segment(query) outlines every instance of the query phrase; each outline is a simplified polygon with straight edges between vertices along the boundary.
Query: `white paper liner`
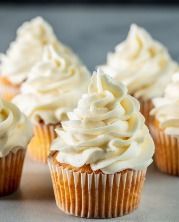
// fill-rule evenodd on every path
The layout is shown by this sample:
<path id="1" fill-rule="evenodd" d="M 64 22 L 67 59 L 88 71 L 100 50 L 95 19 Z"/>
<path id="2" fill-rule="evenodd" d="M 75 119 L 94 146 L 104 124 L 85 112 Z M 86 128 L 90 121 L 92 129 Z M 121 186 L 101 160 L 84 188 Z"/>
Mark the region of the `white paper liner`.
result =
<path id="1" fill-rule="evenodd" d="M 20 182 L 21 178 L 22 171 L 25 155 L 25 149 L 21 149 L 14 153 L 12 152 L 10 152 L 7 156 L 0 158 L 0 196 L 4 196 L 16 191 L 19 187 Z"/>
<path id="2" fill-rule="evenodd" d="M 170 174 L 170 175 L 179 176 L 179 138 L 168 135 L 165 134 L 164 131 L 163 131 L 153 124 L 150 125 L 150 130 L 151 132 L 156 146 L 155 151 L 155 162 L 157 166 L 162 172 Z"/>
<path id="3" fill-rule="evenodd" d="M 142 113 L 145 118 L 146 122 L 147 125 L 150 126 L 151 120 L 150 111 L 153 109 L 153 105 L 152 100 L 150 100 L 144 101 L 144 100 L 140 98 L 138 99 L 140 103 L 140 112 Z"/>
<path id="4" fill-rule="evenodd" d="M 44 163 L 47 163 L 47 159 L 50 151 L 50 147 L 51 143 L 54 139 L 56 136 L 55 128 L 60 124 L 47 125 L 43 124 L 39 124 L 39 125 L 34 126 L 34 135 L 29 145 L 28 146 L 28 153 L 33 160 Z"/>
<path id="5" fill-rule="evenodd" d="M 65 169 L 59 165 L 55 165 L 51 157 L 49 159 L 49 166 L 51 174 L 55 196 L 57 206 L 63 211 L 68 214 L 81 217 L 92 218 L 109 218 L 122 216 L 131 212 L 138 207 L 140 201 L 143 184 L 145 179 L 146 169 L 138 171 L 128 170 L 118 173 L 112 175 L 99 173 L 98 174 L 92 173 L 91 174 L 87 173 L 75 172 L 71 170 Z"/>

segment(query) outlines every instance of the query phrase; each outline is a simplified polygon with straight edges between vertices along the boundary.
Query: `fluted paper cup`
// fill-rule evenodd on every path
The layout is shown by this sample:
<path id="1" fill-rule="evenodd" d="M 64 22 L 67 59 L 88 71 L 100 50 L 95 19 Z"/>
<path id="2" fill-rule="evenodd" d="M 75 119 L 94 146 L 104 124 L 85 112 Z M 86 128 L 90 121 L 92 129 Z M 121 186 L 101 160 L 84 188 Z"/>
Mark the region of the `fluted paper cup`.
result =
<path id="1" fill-rule="evenodd" d="M 33 131 L 34 131 L 34 135 L 29 145 L 28 146 L 28 153 L 30 157 L 34 160 L 44 163 L 47 163 L 47 158 L 49 154 L 50 148 L 51 143 L 56 136 L 55 128 L 61 124 L 51 124 L 47 125 L 38 123 L 40 124 L 36 125 L 35 124 Z"/>
<path id="2" fill-rule="evenodd" d="M 151 132 L 155 143 L 156 148 L 155 153 L 155 162 L 160 171 L 161 171 L 168 174 L 176 176 L 179 176 L 179 138 L 171 136 L 172 135 L 166 135 L 164 131 L 163 130 L 159 128 L 159 124 L 154 120 L 150 127 Z"/>
<path id="3" fill-rule="evenodd" d="M 0 196 L 4 196 L 12 193 L 16 191 L 19 187 L 20 182 L 21 178 L 22 171 L 24 160 L 25 155 L 25 151 L 24 149 L 20 149 L 14 153 L 12 152 L 10 152 L 7 156 L 0 158 Z"/>
<path id="4" fill-rule="evenodd" d="M 138 99 L 140 103 L 140 111 L 143 115 L 145 117 L 146 123 L 149 127 L 150 126 L 151 120 L 150 112 L 153 108 L 153 105 L 152 100 L 148 99 L 150 100 L 146 100 L 146 101 L 141 98 L 138 98 Z"/>
<path id="5" fill-rule="evenodd" d="M 65 167 L 57 162 L 54 157 L 54 152 L 49 157 L 48 161 L 55 195 L 56 203 L 59 208 L 64 212 L 71 215 L 88 218 L 109 218 L 122 216 L 131 212 L 139 206 L 141 195 L 146 173 L 146 170 L 141 170 L 137 171 L 131 170 L 125 170 L 121 172 L 113 174 L 104 174 L 100 171 L 91 173 L 74 170 L 71 168 Z"/>

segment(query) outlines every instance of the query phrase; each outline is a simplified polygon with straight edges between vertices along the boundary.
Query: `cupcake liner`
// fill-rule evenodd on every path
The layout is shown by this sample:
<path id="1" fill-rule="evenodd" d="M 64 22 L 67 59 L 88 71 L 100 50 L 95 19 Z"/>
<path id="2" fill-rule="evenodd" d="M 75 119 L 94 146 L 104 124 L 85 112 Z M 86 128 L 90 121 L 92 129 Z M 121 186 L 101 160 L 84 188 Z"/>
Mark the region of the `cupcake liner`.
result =
<path id="1" fill-rule="evenodd" d="M 63 211 L 68 214 L 81 217 L 90 218 L 109 218 L 122 216 L 131 212 L 138 207 L 140 201 L 142 188 L 144 183 L 146 173 L 146 169 L 137 171 L 131 170 L 126 170 L 118 173 L 112 174 L 103 174 L 102 172 L 94 173 L 96 172 L 91 173 L 78 171 L 65 168 L 55 161 L 54 160 L 51 154 L 48 160 L 55 196 L 57 206 Z"/>
<path id="2" fill-rule="evenodd" d="M 19 92 L 19 87 L 15 86 L 14 86 L 11 84 L 9 84 L 5 83 L 2 77 L 0 77 L 0 94 L 1 98 L 2 98 L 7 101 L 11 101 Z"/>
<path id="3" fill-rule="evenodd" d="M 32 159 L 43 163 L 47 163 L 47 158 L 49 154 L 50 148 L 51 143 L 56 136 L 55 128 L 60 124 L 51 124 L 47 125 L 43 124 L 39 124 L 35 126 L 34 127 L 34 135 L 29 145 L 28 146 L 28 153 Z"/>
<path id="4" fill-rule="evenodd" d="M 156 146 L 155 151 L 155 162 L 160 171 L 161 171 L 168 174 L 176 176 L 179 176 L 179 138 L 171 136 L 172 135 L 166 135 L 164 131 L 161 129 L 154 123 L 150 126 L 150 129 Z"/>
<path id="5" fill-rule="evenodd" d="M 138 99 L 140 103 L 140 111 L 143 115 L 145 117 L 146 123 L 149 127 L 151 123 L 151 121 L 150 111 L 151 111 L 153 107 L 153 105 L 152 100 L 149 100 L 145 101 L 141 98 L 138 98 Z"/>
<path id="6" fill-rule="evenodd" d="M 24 149 L 20 149 L 14 153 L 12 152 L 10 152 L 7 156 L 0 158 L 0 196 L 4 196 L 12 193 L 16 191 L 19 187 L 20 182 L 21 178 L 22 171 L 24 160 L 25 155 L 25 151 Z"/>

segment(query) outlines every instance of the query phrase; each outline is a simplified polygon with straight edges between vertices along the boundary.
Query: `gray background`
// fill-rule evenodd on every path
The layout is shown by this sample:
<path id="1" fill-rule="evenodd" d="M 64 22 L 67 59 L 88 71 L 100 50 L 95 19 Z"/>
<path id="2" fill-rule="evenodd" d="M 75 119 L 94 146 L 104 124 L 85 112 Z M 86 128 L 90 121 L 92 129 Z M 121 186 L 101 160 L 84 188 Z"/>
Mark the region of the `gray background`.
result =
<path id="1" fill-rule="evenodd" d="M 93 8 L 85 7 L 64 7 L 60 6 L 36 7 L 29 6 L 16 8 L 12 7 L 4 7 L 0 6 L 0 50 L 1 52 L 6 50 L 10 41 L 14 39 L 16 29 L 22 22 L 38 15 L 42 16 L 52 24 L 57 34 L 61 41 L 72 47 L 91 71 L 99 64 L 104 63 L 107 52 L 113 49 L 116 44 L 124 39 L 131 23 L 136 23 L 144 27 L 152 34 L 154 38 L 158 39 L 168 47 L 172 57 L 179 61 L 179 31 L 178 27 L 179 21 L 179 8 L 154 8 L 150 7 L 144 8 L 135 7 L 131 8 L 123 7 L 114 8 L 110 7 L 104 8 L 97 7 Z M 93 221 L 64 215 L 55 205 L 52 187 L 49 174 L 48 167 L 31 161 L 27 157 L 23 176 L 21 189 L 16 193 L 5 198 L 0 199 L 0 222 L 14 222 L 18 221 L 27 222 L 56 222 L 85 221 Z M 140 208 L 130 215 L 107 221 L 154 222 L 179 222 L 179 178 L 161 174 L 153 165 L 149 169 L 140 207 Z"/>

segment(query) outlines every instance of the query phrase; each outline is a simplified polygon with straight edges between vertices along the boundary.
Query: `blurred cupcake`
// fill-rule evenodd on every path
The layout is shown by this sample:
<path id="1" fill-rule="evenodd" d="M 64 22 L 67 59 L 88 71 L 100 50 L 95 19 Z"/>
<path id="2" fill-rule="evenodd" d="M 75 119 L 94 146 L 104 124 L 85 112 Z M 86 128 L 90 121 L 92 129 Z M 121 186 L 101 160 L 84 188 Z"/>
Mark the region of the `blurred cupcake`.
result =
<path id="1" fill-rule="evenodd" d="M 110 74 L 116 81 L 122 81 L 128 88 L 130 94 L 131 94 L 139 100 L 141 105 L 141 112 L 145 116 L 147 124 L 150 122 L 149 113 L 153 106 L 152 103 L 152 98 L 158 97 L 163 95 L 165 87 L 171 79 L 172 74 L 177 70 L 177 65 L 171 58 L 167 50 L 163 45 L 152 38 L 144 29 L 139 27 L 136 25 L 132 25 L 129 32 L 127 39 L 116 47 L 115 53 L 109 53 L 106 65 L 102 66 L 103 70 Z"/>
<path id="2" fill-rule="evenodd" d="M 19 186 L 20 182 L 23 164 L 27 145 L 30 140 L 32 136 L 32 130 L 30 122 L 27 119 L 19 110 L 16 106 L 10 103 L 0 99 L 0 156 L 0 196 L 7 195 L 17 190 Z"/>
<path id="3" fill-rule="evenodd" d="M 87 89 L 88 82 L 90 77 L 89 73 L 85 67 L 79 63 L 74 63 L 74 60 L 70 57 L 64 54 L 60 54 L 51 46 L 47 46 L 44 50 L 43 56 L 39 62 L 34 66 L 29 74 L 28 80 L 22 85 L 21 90 L 22 93 L 15 97 L 13 101 L 20 109 L 24 113 L 28 116 L 34 125 L 34 136 L 28 148 L 30 156 L 34 159 L 42 162 L 46 162 L 49 151 L 49 148 L 52 140 L 55 138 L 56 134 L 54 130 L 56 126 L 60 126 L 62 120 L 68 119 L 66 113 L 72 110 L 77 104 L 79 98 Z"/>
<path id="4" fill-rule="evenodd" d="M 156 164 L 161 171 L 170 174 L 179 176 L 179 72 L 173 76 L 172 82 L 166 88 L 164 97 L 160 98 L 153 99 L 154 109 L 150 112 L 154 117 L 153 122 L 151 125 L 151 132 L 153 136 L 156 145 L 156 149 L 155 158 Z"/>
<path id="5" fill-rule="evenodd" d="M 40 16 L 28 22 L 25 22 L 17 31 L 17 36 L 15 41 L 10 44 L 10 46 L 5 55 L 4 54 L 0 55 L 0 64 L 1 62 L 0 71 L 1 74 L 0 79 L 0 96 L 7 100 L 11 100 L 13 97 L 19 93 L 19 89 L 21 85 L 27 78 L 29 72 L 34 65 L 39 59 L 42 55 L 44 46 L 50 44 L 54 47 L 60 52 L 64 54 L 68 54 L 76 60 L 78 60 L 77 56 L 68 48 L 60 43 L 57 39 L 50 25 L 44 21 Z"/>
<path id="6" fill-rule="evenodd" d="M 121 84 L 115 84 L 114 81 L 99 71 L 93 74 L 88 90 L 88 93 L 83 95 L 79 101 L 77 108 L 72 112 L 68 113 L 69 120 L 62 122 L 62 129 L 56 129 L 58 136 L 52 144 L 52 150 L 49 159 L 49 164 L 57 206 L 67 214 L 83 217 L 92 218 L 108 218 L 121 216 L 129 213 L 138 207 L 148 165 L 152 162 L 152 156 L 154 152 L 154 144 L 147 128 L 144 123 L 144 119 L 139 110 L 139 104 L 136 99 L 127 94 L 127 90 L 125 86 Z"/>

